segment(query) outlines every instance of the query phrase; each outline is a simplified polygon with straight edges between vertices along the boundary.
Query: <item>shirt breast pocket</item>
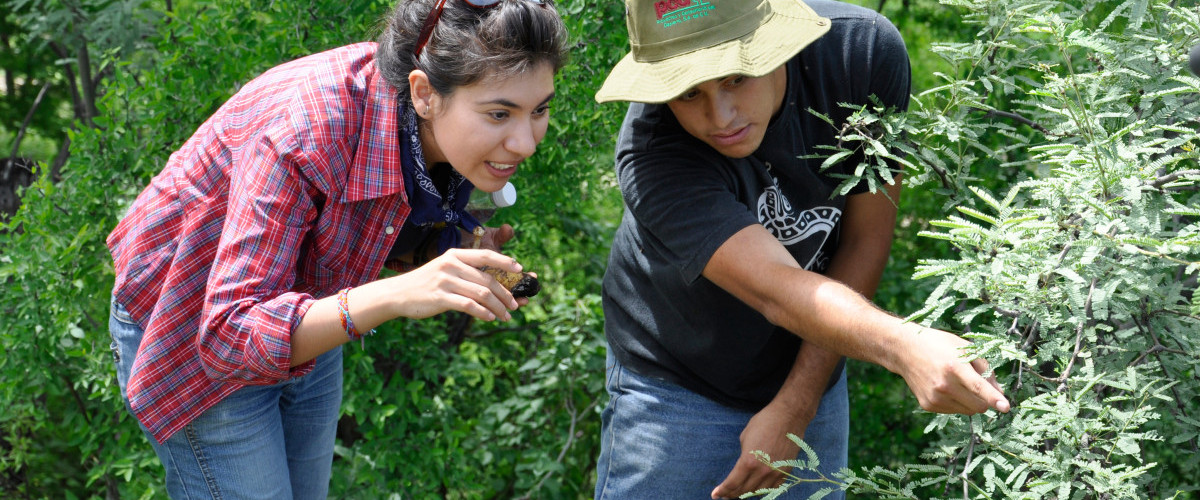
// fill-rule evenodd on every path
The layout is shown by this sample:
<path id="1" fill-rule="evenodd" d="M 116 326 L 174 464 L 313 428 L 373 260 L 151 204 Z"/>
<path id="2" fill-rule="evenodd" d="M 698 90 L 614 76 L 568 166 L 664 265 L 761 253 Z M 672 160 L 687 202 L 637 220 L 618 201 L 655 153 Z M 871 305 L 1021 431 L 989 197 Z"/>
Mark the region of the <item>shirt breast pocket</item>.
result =
<path id="1" fill-rule="evenodd" d="M 318 296 L 322 295 L 322 291 L 335 290 L 344 287 L 343 283 L 346 275 L 344 260 L 340 263 L 330 258 L 328 254 L 322 255 L 311 251 L 311 246 L 301 253 L 298 263 L 295 290 Z"/>
<path id="2" fill-rule="evenodd" d="M 345 237 L 338 237 L 338 223 L 330 217 L 323 216 L 318 218 L 301 247 L 297 263 L 297 290 L 320 296 L 321 291 L 335 290 L 346 286 L 349 255 Z"/>

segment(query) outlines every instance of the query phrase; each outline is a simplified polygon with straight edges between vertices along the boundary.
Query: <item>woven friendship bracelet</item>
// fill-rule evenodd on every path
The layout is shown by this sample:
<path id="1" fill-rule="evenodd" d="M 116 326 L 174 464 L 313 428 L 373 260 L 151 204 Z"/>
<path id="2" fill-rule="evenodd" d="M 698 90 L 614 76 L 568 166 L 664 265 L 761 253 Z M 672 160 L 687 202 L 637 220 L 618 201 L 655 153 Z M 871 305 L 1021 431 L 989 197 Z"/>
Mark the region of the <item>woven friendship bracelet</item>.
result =
<path id="1" fill-rule="evenodd" d="M 337 293 L 337 304 L 341 325 L 346 334 L 351 341 L 356 340 L 360 340 L 360 346 L 365 347 L 364 335 L 357 330 L 350 316 L 348 306 L 348 293 L 351 288 L 344 288 Z M 374 334 L 374 328 L 366 333 L 370 335 Z"/>

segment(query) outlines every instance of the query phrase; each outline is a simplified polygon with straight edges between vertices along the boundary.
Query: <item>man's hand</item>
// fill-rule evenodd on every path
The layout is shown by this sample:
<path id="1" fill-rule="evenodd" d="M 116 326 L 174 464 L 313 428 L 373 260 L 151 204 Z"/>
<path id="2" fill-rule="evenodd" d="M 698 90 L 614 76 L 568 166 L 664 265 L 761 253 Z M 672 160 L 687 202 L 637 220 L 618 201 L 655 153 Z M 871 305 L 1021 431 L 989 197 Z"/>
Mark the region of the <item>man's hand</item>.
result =
<path id="1" fill-rule="evenodd" d="M 899 366 L 897 373 L 903 377 L 924 410 L 940 413 L 977 414 L 993 408 L 1001 412 L 1009 412 L 1010 406 L 994 376 L 982 377 L 990 369 L 984 359 L 976 359 L 968 363 L 963 357 L 963 348 L 969 345 L 969 341 L 944 331 L 926 328 L 904 338 L 897 352 Z"/>
<path id="2" fill-rule="evenodd" d="M 753 451 L 760 450 L 764 452 L 773 460 L 791 459 L 797 456 L 800 448 L 785 436 L 790 433 L 803 437 L 804 431 L 815 412 L 816 407 L 800 416 L 792 409 L 773 403 L 767 406 L 753 417 L 740 435 L 742 452 L 732 471 L 728 475 L 711 493 L 711 498 L 737 498 L 746 493 L 782 484 L 785 478 L 782 472 L 774 470 L 760 461 Z"/>

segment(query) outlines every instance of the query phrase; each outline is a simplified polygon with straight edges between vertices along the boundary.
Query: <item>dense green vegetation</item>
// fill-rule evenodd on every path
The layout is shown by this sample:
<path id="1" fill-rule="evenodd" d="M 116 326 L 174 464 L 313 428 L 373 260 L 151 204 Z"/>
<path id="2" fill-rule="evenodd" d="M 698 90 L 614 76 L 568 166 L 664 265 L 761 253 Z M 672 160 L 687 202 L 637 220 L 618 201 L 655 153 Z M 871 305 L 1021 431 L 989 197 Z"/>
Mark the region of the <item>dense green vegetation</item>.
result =
<path id="1" fill-rule="evenodd" d="M 1196 299 L 1198 201 L 1196 193 L 1200 81 L 1183 71 L 1186 49 L 1200 40 L 1200 15 L 1193 1 L 857 1 L 883 10 L 903 32 L 913 60 L 915 100 L 910 113 L 877 121 L 869 109 L 848 146 L 879 140 L 904 151 L 911 165 L 893 256 L 876 301 L 893 311 L 973 335 L 1017 405 L 1012 414 L 945 418 L 920 412 L 902 380 L 873 365 L 851 362 L 853 498 L 1194 498 L 1200 471 Z M 0 103 L 0 158 L 7 158 L 22 130 L 18 155 L 40 161 L 42 175 L 23 193 L 23 207 L 0 232 L 0 497 L 162 497 L 161 469 L 117 394 L 106 321 L 113 272 L 104 240 L 123 210 L 178 145 L 241 84 L 271 66 L 309 53 L 371 38 L 390 1 L 195 0 L 0 0 L 0 54 L 6 87 Z M 508 324 L 477 322 L 453 313 L 429 321 L 388 323 L 365 346 L 347 347 L 345 393 L 331 495 L 343 498 L 590 498 L 603 394 L 603 342 L 599 284 L 620 205 L 611 171 L 611 150 L 623 105 L 596 105 L 590 96 L 626 48 L 621 2 L 560 1 L 573 41 L 570 63 L 558 77 L 550 135 L 516 180 L 521 201 L 496 217 L 519 231 L 509 251 L 541 276 L 547 289 Z"/>
<path id="2" fill-rule="evenodd" d="M 1200 39 L 1200 11 L 1194 3 L 1008 0 L 984 1 L 943 1 L 956 18 L 960 37 L 939 37 L 929 49 L 942 59 L 931 87 L 918 91 L 909 114 L 884 116 L 865 108 L 851 124 L 844 145 L 884 158 L 899 150 L 924 201 L 905 211 L 925 226 L 919 235 L 948 243 L 953 251 L 916 254 L 897 249 L 893 256 L 917 256 L 916 276 L 935 286 L 912 318 L 966 333 L 990 362 L 1015 405 L 1012 413 L 915 419 L 933 439 L 913 463 L 889 469 L 861 468 L 843 477 L 851 494 L 891 498 L 1195 498 L 1198 486 L 1197 324 L 1200 301 L 1194 294 L 1200 261 L 1196 148 L 1200 143 L 1200 79 L 1184 69 L 1188 49 Z M 910 32 L 906 16 L 899 15 L 902 32 Z"/>

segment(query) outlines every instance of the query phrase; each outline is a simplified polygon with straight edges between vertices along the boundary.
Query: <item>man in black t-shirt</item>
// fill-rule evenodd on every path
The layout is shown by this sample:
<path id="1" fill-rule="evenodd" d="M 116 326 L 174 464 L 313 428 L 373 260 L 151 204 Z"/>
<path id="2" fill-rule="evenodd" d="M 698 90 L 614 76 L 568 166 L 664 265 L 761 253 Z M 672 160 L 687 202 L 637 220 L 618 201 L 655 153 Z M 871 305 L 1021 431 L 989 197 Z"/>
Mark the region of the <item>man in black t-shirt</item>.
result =
<path id="1" fill-rule="evenodd" d="M 782 483 L 785 477 L 761 464 L 751 451 L 764 450 L 774 461 L 796 457 L 799 449 L 784 437 L 788 432 L 801 436 L 816 450 L 825 478 L 846 465 L 848 414 L 842 355 L 877 363 L 904 377 L 925 410 L 973 415 L 991 407 L 1006 412 L 1009 406 L 994 379 L 984 378 L 987 362 L 961 358 L 966 341 L 952 334 L 902 321 L 869 303 L 888 257 L 900 188 L 898 175 L 874 194 L 861 185 L 844 195 L 835 193 L 841 171 L 821 171 L 823 146 L 837 145 L 836 130 L 813 112 L 843 123 L 850 111 L 840 104 L 864 105 L 872 95 L 893 109 L 907 108 L 910 74 L 904 43 L 894 26 L 873 11 L 828 0 L 627 0 L 627 23 L 633 52 L 618 63 L 597 95 L 597 101 L 632 101 L 616 147 L 617 174 L 627 207 L 612 247 L 603 294 L 609 352 L 607 387 L 612 397 L 604 413 L 596 499 L 732 497 Z M 802 498 L 834 483 L 817 481 L 792 489 L 789 498 Z M 852 157 L 840 164 L 850 169 L 858 163 Z"/>

